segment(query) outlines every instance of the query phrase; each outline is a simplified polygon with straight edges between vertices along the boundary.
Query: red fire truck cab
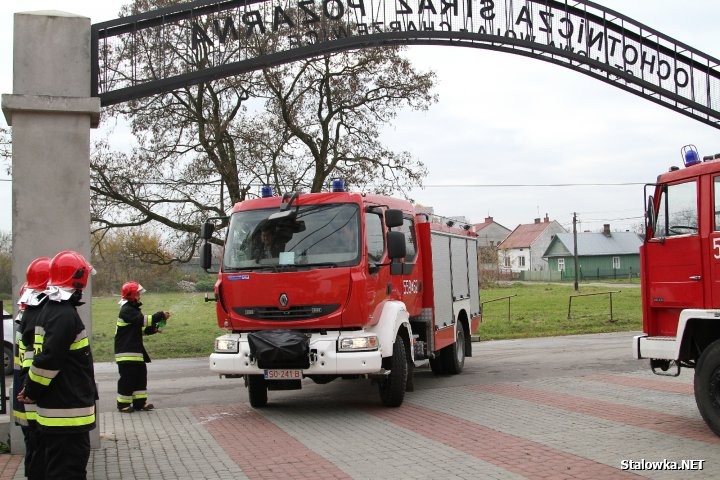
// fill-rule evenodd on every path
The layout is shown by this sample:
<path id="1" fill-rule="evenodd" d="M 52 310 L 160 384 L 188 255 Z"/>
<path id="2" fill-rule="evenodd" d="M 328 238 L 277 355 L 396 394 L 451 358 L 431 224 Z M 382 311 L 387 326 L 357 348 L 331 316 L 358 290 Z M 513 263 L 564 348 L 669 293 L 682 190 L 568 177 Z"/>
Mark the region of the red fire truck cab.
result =
<path id="1" fill-rule="evenodd" d="M 720 155 L 705 157 L 702 162 L 694 146 L 685 146 L 682 151 L 685 168 L 671 167 L 669 171 L 658 176 L 657 182 L 646 186 L 646 239 L 640 251 L 643 318 L 643 335 L 635 336 L 633 344 L 635 358 L 650 358 L 650 365 L 655 374 L 679 376 L 681 367 L 694 368 L 694 389 L 696 402 L 703 419 L 716 434 L 720 435 Z"/>
<path id="2" fill-rule="evenodd" d="M 466 356 L 472 355 L 470 337 L 480 322 L 476 235 L 468 230 L 430 222 L 426 215 L 417 214 L 411 202 L 388 197 L 345 192 L 336 186 L 335 191 L 323 193 L 296 193 L 252 199 L 235 204 L 231 213 L 215 290 L 217 324 L 228 332 L 216 339 L 214 352 L 210 357 L 210 370 L 226 377 L 244 377 L 252 407 L 263 407 L 267 402 L 267 390 L 300 389 L 304 377 L 321 384 L 337 379 L 369 378 L 378 384 L 381 401 L 387 406 L 400 406 L 406 391 L 412 391 L 412 368 L 428 361 L 434 373 L 460 374 Z M 200 250 L 204 269 L 211 267 L 212 222 L 204 224 L 201 235 L 206 240 Z"/>

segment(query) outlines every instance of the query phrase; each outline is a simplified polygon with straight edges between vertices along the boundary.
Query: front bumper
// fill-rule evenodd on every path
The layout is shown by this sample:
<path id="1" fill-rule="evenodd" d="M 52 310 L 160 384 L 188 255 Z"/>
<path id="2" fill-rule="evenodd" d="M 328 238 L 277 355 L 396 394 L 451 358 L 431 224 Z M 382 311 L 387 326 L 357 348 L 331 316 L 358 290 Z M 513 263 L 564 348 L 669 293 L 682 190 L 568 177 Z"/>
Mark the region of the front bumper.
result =
<path id="1" fill-rule="evenodd" d="M 652 337 L 645 335 L 638 335 L 633 337 L 633 354 L 635 358 L 640 359 L 647 358 L 652 359 L 678 360 L 679 356 L 679 343 L 676 337 Z"/>
<path id="2" fill-rule="evenodd" d="M 371 351 L 365 351 L 337 352 L 338 341 L 343 337 L 356 337 L 362 333 L 354 332 L 329 331 L 325 334 L 313 333 L 310 338 L 310 367 L 302 370 L 304 376 L 315 375 L 340 375 L 373 374 L 382 373 L 382 353 L 381 348 Z M 255 359 L 251 354 L 250 346 L 247 334 L 240 334 L 235 333 L 225 335 L 219 338 L 238 342 L 238 353 L 221 353 L 215 352 L 210 355 L 210 370 L 220 375 L 252 375 L 263 374 L 264 370 L 258 367 Z"/>

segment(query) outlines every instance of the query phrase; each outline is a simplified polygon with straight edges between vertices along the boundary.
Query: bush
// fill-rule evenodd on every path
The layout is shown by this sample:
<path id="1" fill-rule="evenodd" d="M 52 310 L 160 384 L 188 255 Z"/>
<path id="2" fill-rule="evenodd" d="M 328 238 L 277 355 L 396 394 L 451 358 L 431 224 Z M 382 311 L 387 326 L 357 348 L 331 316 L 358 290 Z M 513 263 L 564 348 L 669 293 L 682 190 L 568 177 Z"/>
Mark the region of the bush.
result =
<path id="1" fill-rule="evenodd" d="M 198 279 L 195 285 L 196 290 L 200 292 L 214 292 L 214 286 L 217 279 L 216 275 L 211 275 L 207 274 L 209 275 L 204 275 Z"/>

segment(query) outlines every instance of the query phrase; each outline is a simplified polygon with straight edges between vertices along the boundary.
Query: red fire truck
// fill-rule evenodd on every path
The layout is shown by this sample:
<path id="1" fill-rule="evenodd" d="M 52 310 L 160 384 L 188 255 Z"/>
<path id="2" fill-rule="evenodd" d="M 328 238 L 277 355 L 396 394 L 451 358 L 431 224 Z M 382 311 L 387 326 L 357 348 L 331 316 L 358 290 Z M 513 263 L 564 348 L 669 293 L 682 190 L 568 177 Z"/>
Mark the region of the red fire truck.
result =
<path id="1" fill-rule="evenodd" d="M 636 358 L 650 358 L 650 366 L 656 374 L 678 376 L 682 367 L 694 368 L 694 389 L 696 402 L 703 419 L 715 434 L 720 435 L 720 154 L 701 159 L 696 148 L 690 145 L 681 149 L 685 168 L 671 167 L 667 173 L 659 175 L 656 184 L 646 185 L 646 239 L 640 251 L 641 263 L 643 322 L 644 334 L 634 338 L 633 348 Z"/>
<path id="2" fill-rule="evenodd" d="M 412 387 L 413 368 L 427 362 L 435 374 L 456 374 L 462 372 L 466 356 L 472 356 L 470 336 L 477 328 L 480 318 L 476 234 L 466 229 L 430 222 L 427 215 L 418 214 L 411 202 L 383 196 L 345 192 L 341 182 L 334 182 L 332 191 L 320 193 L 295 193 L 276 196 L 264 188 L 262 198 L 240 202 L 232 208 L 215 291 L 217 322 L 227 333 L 215 339 L 215 351 L 210 357 L 210 370 L 226 377 L 244 378 L 252 407 L 266 406 L 269 391 L 300 389 L 304 378 L 322 384 L 338 379 L 369 378 L 378 385 L 382 404 L 398 407 Z M 202 267 L 208 270 L 211 264 L 210 239 L 214 230 L 212 220 L 203 225 Z"/>

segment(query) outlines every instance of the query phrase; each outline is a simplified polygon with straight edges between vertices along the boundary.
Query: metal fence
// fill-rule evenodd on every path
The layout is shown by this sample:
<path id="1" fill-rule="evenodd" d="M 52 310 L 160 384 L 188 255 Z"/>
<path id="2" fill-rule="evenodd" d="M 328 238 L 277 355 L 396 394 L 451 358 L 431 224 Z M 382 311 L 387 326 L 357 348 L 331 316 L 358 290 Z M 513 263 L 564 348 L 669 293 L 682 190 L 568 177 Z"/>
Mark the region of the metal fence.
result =
<path id="1" fill-rule="evenodd" d="M 639 270 L 631 268 L 615 269 L 603 269 L 599 268 L 593 269 L 585 269 L 579 268 L 578 273 L 578 280 L 582 281 L 610 279 L 615 280 L 639 278 Z M 561 281 L 574 280 L 575 276 L 573 271 L 561 271 Z"/>

